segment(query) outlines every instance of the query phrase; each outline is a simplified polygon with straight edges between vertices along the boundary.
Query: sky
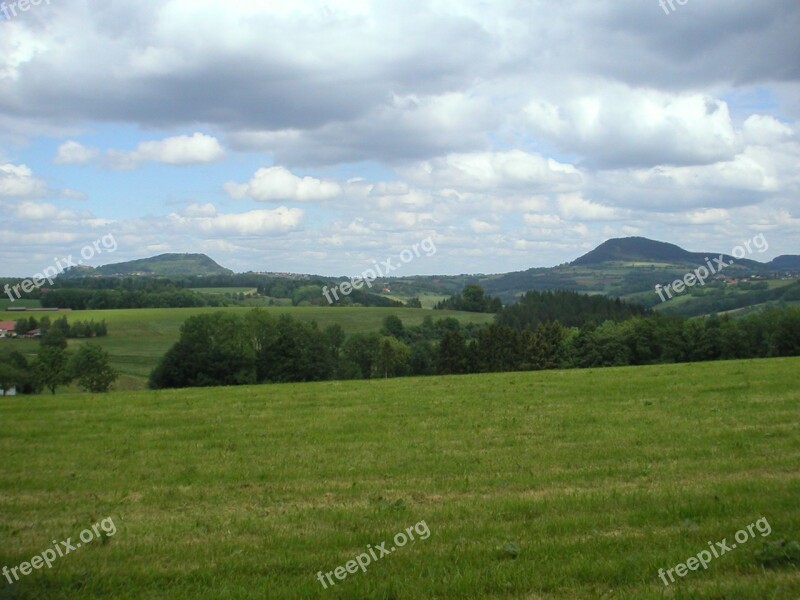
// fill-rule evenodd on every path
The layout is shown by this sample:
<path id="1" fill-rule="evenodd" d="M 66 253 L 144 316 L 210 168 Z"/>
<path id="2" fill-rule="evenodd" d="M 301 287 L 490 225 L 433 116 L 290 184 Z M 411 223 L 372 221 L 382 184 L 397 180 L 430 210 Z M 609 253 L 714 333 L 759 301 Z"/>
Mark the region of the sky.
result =
<path id="1" fill-rule="evenodd" d="M 232 270 L 344 275 L 358 273 L 430 237 L 438 251 L 416 257 L 395 275 L 495 273 L 558 265 L 573 260 L 611 237 L 641 236 L 671 242 L 690 250 L 726 252 L 762 233 L 770 247 L 755 260 L 800 253 L 800 5 L 793 0 L 601 0 L 430 0 L 424 3 L 392 0 L 38 0 L 37 5 L 5 1 L 0 9 L 0 276 L 28 276 L 92 246 L 85 264 L 100 265 L 171 252 L 205 253 Z M 111 235 L 115 245 L 91 245 Z"/>

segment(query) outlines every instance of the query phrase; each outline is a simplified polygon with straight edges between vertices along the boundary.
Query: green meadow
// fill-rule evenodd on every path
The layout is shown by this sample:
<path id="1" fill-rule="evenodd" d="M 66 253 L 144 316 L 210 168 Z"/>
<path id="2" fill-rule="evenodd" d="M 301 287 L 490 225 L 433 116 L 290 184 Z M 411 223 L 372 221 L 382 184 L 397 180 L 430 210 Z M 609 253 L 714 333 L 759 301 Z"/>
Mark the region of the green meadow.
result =
<path id="1" fill-rule="evenodd" d="M 165 391 L 118 392 L 107 395 L 64 394 L 0 399 L 0 566 L 14 567 L 93 524 L 110 516 L 117 534 L 88 544 L 11 585 L 0 578 L 1 599 L 360 599 L 755 599 L 796 600 L 800 595 L 800 574 L 796 563 L 764 564 L 758 553 L 768 541 L 800 540 L 800 387 L 797 376 L 800 358 L 572 371 L 558 371 Z M 764 517 L 771 529 L 666 587 L 657 574 L 695 555 Z M 359 555 L 423 521 L 431 532 L 324 589 L 316 574 L 334 571 Z"/>
<path id="2" fill-rule="evenodd" d="M 102 310 L 72 311 L 57 313 L 0 313 L 0 319 L 15 320 L 19 318 L 33 316 L 38 319 L 46 315 L 55 320 L 60 314 L 66 315 L 69 322 L 94 320 L 99 321 L 105 320 L 108 326 L 108 336 L 91 340 L 105 348 L 111 356 L 113 367 L 121 373 L 116 389 L 133 391 L 146 388 L 148 376 L 159 360 L 178 339 L 181 325 L 190 316 L 219 311 L 242 315 L 254 309 L 250 307 L 235 307 L 217 308 L 203 307 L 198 308 Z M 322 329 L 337 322 L 349 334 L 376 331 L 380 329 L 384 318 L 390 315 L 398 315 L 407 326 L 419 325 L 427 315 L 436 320 L 451 317 L 458 319 L 464 326 L 470 323 L 480 324 L 490 322 L 495 315 L 449 311 L 433 311 L 420 309 L 363 307 L 260 307 L 274 316 L 285 313 L 304 321 L 315 321 Z M 11 348 L 30 354 L 35 353 L 39 343 L 34 340 L 0 340 L 0 349 Z M 71 348 L 81 344 L 86 340 L 70 340 Z"/>

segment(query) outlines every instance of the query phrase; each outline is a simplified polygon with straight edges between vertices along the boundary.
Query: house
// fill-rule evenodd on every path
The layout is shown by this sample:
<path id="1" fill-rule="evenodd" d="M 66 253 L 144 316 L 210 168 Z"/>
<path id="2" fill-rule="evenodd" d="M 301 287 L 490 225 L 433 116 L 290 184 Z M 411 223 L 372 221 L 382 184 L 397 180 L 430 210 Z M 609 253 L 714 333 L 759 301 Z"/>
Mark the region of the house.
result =
<path id="1" fill-rule="evenodd" d="M 0 338 L 11 337 L 15 336 L 15 321 L 0 321 Z"/>
<path id="2" fill-rule="evenodd" d="M 16 389 L 17 388 L 13 387 L 6 393 L 4 389 L 0 388 L 0 397 L 7 396 L 16 396 Z"/>

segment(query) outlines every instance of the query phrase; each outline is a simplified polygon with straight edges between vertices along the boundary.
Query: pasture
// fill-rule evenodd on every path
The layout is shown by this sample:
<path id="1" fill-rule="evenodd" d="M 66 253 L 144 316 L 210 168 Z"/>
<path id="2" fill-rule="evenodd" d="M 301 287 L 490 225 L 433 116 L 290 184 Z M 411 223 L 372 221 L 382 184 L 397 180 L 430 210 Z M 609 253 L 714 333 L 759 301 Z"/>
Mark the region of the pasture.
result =
<path id="1" fill-rule="evenodd" d="M 121 392 L 96 396 L 76 394 L 0 399 L 0 515 L 0 566 L 14 567 L 96 522 L 111 517 L 117 534 L 84 546 L 11 585 L 0 578 L 0 599 L 51 599 L 353 599 L 748 599 L 796 600 L 800 595 L 800 574 L 795 563 L 765 564 L 757 555 L 767 541 L 800 540 L 800 409 L 799 358 L 572 371 L 558 371 L 164 391 Z M 772 529 L 666 587 L 658 574 L 733 534 L 762 517 Z M 353 559 L 424 520 L 431 536 L 412 542 L 324 589 L 317 577 Z"/>

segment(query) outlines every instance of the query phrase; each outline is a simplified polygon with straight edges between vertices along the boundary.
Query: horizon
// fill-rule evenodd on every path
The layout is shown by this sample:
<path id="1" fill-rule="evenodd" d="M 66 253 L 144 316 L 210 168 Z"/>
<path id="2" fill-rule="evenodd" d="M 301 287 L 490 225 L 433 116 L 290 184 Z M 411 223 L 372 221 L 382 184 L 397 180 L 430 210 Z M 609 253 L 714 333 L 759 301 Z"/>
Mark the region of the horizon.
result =
<path id="1" fill-rule="evenodd" d="M 238 271 L 231 269 L 211 255 L 199 252 L 192 252 L 176 251 L 148 256 L 143 256 L 122 261 L 116 261 L 99 264 L 90 268 L 94 269 L 137 261 L 159 258 L 163 256 L 194 256 L 208 258 L 222 268 L 231 270 L 234 275 L 238 275 L 250 273 L 259 274 L 285 274 L 290 275 L 335 278 L 341 278 L 358 277 L 359 275 L 315 273 L 308 271 L 301 271 L 297 272 L 272 270 L 250 271 Z M 610 238 L 602 242 L 589 252 L 596 250 L 606 243 L 621 240 L 638 239 L 659 244 L 667 244 L 676 246 L 683 251 L 695 254 L 718 254 L 731 255 L 729 251 L 722 252 L 715 250 L 693 250 L 684 248 L 674 243 L 637 236 L 630 236 L 619 238 Z M 481 276 L 503 275 L 513 271 L 479 272 L 463 272 L 422 274 L 405 272 L 391 277 L 424 277 Z M 766 264 L 779 257 L 786 256 L 800 256 L 800 252 L 795 253 L 771 254 L 768 247 L 763 250 L 759 249 L 756 257 L 752 252 L 742 258 L 746 260 Z M 556 268 L 571 264 L 589 253 L 585 253 L 566 262 L 542 267 L 530 267 L 521 271 L 540 268 Z M 33 273 L 25 275 L 8 275 L 0 273 L 0 278 L 32 278 Z M 83 263 L 80 267 L 90 267 Z"/>

